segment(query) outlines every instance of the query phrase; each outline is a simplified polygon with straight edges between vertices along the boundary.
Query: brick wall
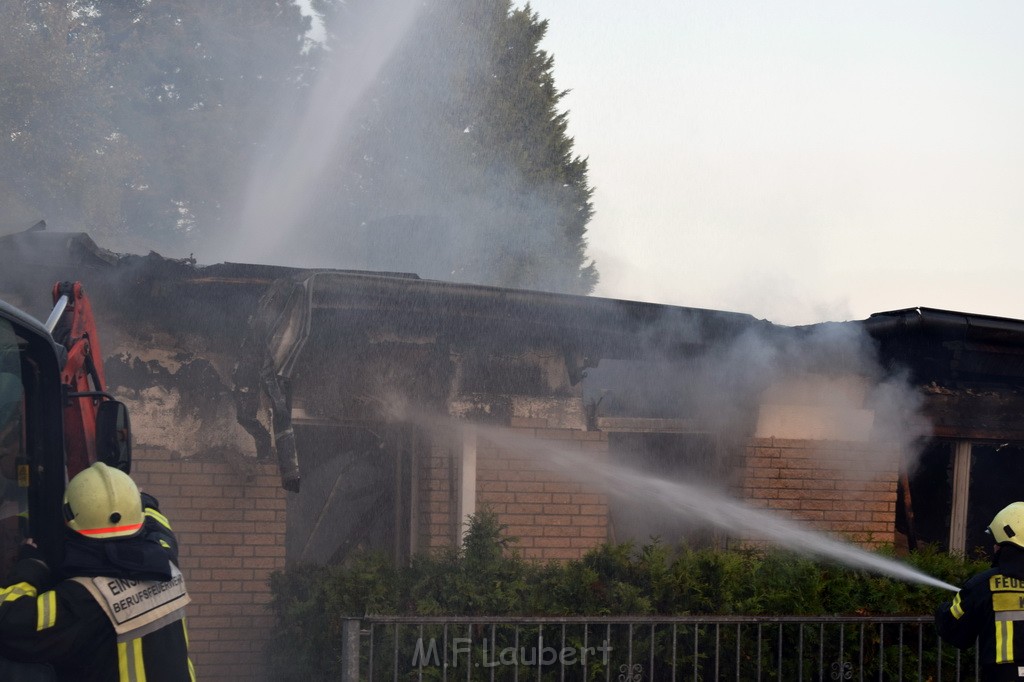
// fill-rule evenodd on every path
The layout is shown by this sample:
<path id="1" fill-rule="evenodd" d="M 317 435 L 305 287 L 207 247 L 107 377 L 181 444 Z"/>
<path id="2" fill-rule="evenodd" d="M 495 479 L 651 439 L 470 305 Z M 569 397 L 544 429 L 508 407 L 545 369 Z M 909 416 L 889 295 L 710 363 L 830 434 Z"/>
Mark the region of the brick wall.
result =
<path id="1" fill-rule="evenodd" d="M 454 498 L 452 453 L 448 444 L 434 442 L 419 463 L 419 506 L 417 536 L 417 551 L 424 551 L 444 547 L 451 547 L 455 540 Z"/>
<path id="2" fill-rule="evenodd" d="M 605 542 L 608 532 L 608 504 L 604 495 L 543 468 L 528 456 L 503 450 L 481 437 L 477 444 L 476 509 L 487 507 L 498 514 L 499 522 L 507 526 L 507 534 L 519 538 L 516 547 L 524 557 L 539 560 L 580 558 L 587 550 Z M 429 452 L 420 462 L 419 481 L 418 550 L 424 551 L 434 548 L 453 546 L 457 536 L 456 501 L 458 494 L 456 479 L 458 463 L 453 460 L 462 442 L 435 442 Z M 593 452 L 596 457 L 604 457 L 608 450 L 607 434 L 569 429 L 552 429 L 545 418 L 512 418 L 513 430 L 527 436 L 562 442 L 569 448 Z"/>
<path id="3" fill-rule="evenodd" d="M 771 439 L 750 440 L 746 449 L 746 458 L 740 470 L 740 496 L 753 506 L 770 509 L 819 529 L 837 533 L 866 548 L 875 548 L 895 541 L 895 519 L 899 455 L 886 447 L 862 443 Z"/>
<path id="4" fill-rule="evenodd" d="M 838 534 L 868 549 L 894 543 L 899 456 L 891 447 L 852 442 L 767 439 L 749 440 L 739 467 L 737 496 L 753 507 L 768 509 L 817 529 Z M 575 559 L 607 539 L 609 515 L 606 496 L 537 465 L 529 456 L 506 451 L 481 438 L 477 446 L 477 509 L 487 507 L 495 511 L 525 557 L 533 559 Z M 455 538 L 452 461 L 448 446 L 435 446 L 420 471 L 420 550 L 451 545 Z M 608 434 L 603 432 L 547 428 L 547 420 L 514 418 L 513 430 L 538 438 L 564 441 L 567 447 L 591 451 L 602 458 L 608 451 Z"/>
<path id="5" fill-rule="evenodd" d="M 201 680 L 263 680 L 266 645 L 273 626 L 268 579 L 271 572 L 285 568 L 286 499 L 274 464 L 175 459 L 167 450 L 137 448 L 133 476 L 144 490 L 157 497 L 181 541 L 181 563 L 193 601 L 188 611 L 191 654 Z M 862 444 L 758 439 L 749 441 L 740 471 L 740 496 L 754 506 L 775 510 L 819 528 L 839 532 L 867 548 L 893 542 L 898 461 Z M 575 560 L 607 539 L 609 513 L 605 495 L 540 466 L 528 456 L 503 450 L 481 437 L 477 445 L 477 508 L 490 507 L 518 540 L 517 547 L 525 558 L 540 560 Z M 452 545 L 455 538 L 453 443 L 435 443 L 419 463 L 419 550 Z M 516 432 L 539 439 L 554 440 L 604 459 L 608 452 L 608 435 L 603 432 L 548 428 L 546 419 L 512 419 Z"/>
<path id="6" fill-rule="evenodd" d="M 180 541 L 180 563 L 192 600 L 187 612 L 191 656 L 200 680 L 264 680 L 265 649 L 274 618 L 266 606 L 270 597 L 268 580 L 270 572 L 285 568 L 285 493 L 281 488 L 276 466 L 249 461 L 231 464 L 224 462 L 173 459 L 167 450 L 137 448 L 133 453 L 133 476 L 142 489 L 158 498 Z"/>
<path id="7" fill-rule="evenodd" d="M 528 456 L 504 451 L 481 438 L 477 448 L 477 509 L 488 507 L 497 513 L 500 522 L 508 526 L 508 535 L 519 538 L 516 546 L 525 558 L 541 560 L 563 560 L 580 558 L 588 550 L 604 542 L 608 533 L 608 505 L 604 495 L 539 466 Z M 604 457 L 608 450 L 607 434 L 599 432 L 548 428 L 546 419 L 513 418 L 512 425 L 517 432 L 547 440 L 557 440 L 568 448 L 593 452 L 595 457 Z"/>

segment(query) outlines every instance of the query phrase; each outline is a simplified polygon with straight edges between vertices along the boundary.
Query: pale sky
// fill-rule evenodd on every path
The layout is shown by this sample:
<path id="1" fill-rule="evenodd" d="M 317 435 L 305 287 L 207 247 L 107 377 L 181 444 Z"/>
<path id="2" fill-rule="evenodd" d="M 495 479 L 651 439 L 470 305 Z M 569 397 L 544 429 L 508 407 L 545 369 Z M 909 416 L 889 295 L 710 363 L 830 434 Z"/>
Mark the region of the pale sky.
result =
<path id="1" fill-rule="evenodd" d="M 602 280 L 595 295 L 743 312 L 784 324 L 867 318 L 871 313 L 920 306 L 1024 319 L 1024 25 L 1024 1 L 866 1 L 640 0 L 532 0 L 531 7 L 550 23 L 542 48 L 554 55 L 556 86 L 572 92 L 563 100 L 577 154 L 589 158 L 596 213 L 589 230 L 590 255 L 597 260 Z"/>

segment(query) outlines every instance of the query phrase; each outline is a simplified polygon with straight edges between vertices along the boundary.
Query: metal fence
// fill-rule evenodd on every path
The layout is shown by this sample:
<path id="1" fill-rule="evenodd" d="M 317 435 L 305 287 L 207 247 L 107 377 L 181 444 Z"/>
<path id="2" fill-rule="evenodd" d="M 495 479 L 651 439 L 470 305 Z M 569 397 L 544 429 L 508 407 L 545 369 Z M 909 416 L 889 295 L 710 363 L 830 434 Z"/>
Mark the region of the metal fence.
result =
<path id="1" fill-rule="evenodd" d="M 586 682 L 736 681 L 823 682 L 830 680 L 955 682 L 978 679 L 978 661 L 973 651 L 967 655 L 939 640 L 930 617 L 731 617 L 709 616 L 661 618 L 631 617 L 584 618 L 372 617 L 344 622 L 343 682 L 392 680 Z"/>

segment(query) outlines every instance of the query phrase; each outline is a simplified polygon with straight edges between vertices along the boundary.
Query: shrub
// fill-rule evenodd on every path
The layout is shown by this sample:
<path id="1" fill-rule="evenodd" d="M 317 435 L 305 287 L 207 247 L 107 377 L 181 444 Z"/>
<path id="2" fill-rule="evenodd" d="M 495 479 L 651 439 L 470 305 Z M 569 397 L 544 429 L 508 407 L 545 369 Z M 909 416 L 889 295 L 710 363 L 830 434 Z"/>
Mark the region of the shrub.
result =
<path id="1" fill-rule="evenodd" d="M 341 624 L 344 619 L 372 614 L 529 616 L 672 615 L 732 614 L 751 615 L 928 615 L 946 595 L 936 588 L 903 582 L 828 563 L 819 563 L 783 550 L 751 549 L 720 551 L 668 547 L 657 541 L 638 547 L 631 544 L 604 544 L 577 561 L 540 563 L 523 560 L 494 513 L 484 511 L 472 516 L 462 547 L 415 556 L 408 566 L 397 568 L 381 554 L 357 554 L 340 566 L 297 566 L 271 576 L 272 606 L 278 621 L 269 656 L 278 680 L 336 679 L 341 660 L 327 652 L 341 652 Z M 925 547 L 901 559 L 926 574 L 957 586 L 986 565 L 980 560 L 950 556 L 933 547 Z"/>

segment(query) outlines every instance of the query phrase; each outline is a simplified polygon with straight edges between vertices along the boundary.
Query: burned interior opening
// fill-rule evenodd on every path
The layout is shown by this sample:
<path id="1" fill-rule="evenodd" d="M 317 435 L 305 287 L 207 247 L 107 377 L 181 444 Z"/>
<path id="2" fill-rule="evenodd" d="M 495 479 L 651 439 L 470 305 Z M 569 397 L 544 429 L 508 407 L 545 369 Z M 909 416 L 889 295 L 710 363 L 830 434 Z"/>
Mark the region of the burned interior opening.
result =
<path id="1" fill-rule="evenodd" d="M 905 495 L 903 488 L 898 488 L 896 526 L 897 532 L 907 536 L 913 533 L 919 546 L 923 544 L 933 544 L 948 552 L 951 517 L 952 493 L 953 442 L 933 439 L 923 448 L 915 468 L 909 477 L 909 484 L 912 514 L 912 520 L 906 512 Z"/>
<path id="2" fill-rule="evenodd" d="M 296 425 L 296 435 L 301 465 L 305 473 L 302 494 L 288 496 L 286 554 L 288 564 L 311 562 L 322 564 L 340 563 L 355 550 L 377 551 L 394 557 L 397 563 L 409 558 L 413 448 L 415 434 L 404 427 L 391 427 L 382 424 L 378 427 L 347 425 Z"/>
<path id="3" fill-rule="evenodd" d="M 963 470 L 970 473 L 958 483 L 956 475 L 957 441 L 934 439 L 926 445 L 909 480 L 913 512 L 913 525 L 918 544 L 933 544 L 945 551 L 955 547 L 955 540 L 962 536 L 964 554 L 968 556 L 982 556 L 990 553 L 992 541 L 984 531 L 996 513 L 1008 504 L 1024 499 L 1020 481 L 1024 479 L 1024 445 L 1015 442 L 962 444 L 966 447 Z M 897 506 L 897 530 L 906 534 L 908 526 L 901 501 Z M 964 503 L 964 512 L 958 521 L 954 507 L 958 500 Z"/>
<path id="4" fill-rule="evenodd" d="M 995 514 L 1008 504 L 1024 499 L 1024 487 L 1021 483 L 1024 479 L 1024 448 L 1019 444 L 1000 443 L 996 444 L 974 444 L 971 450 L 971 470 L 966 531 L 966 553 L 971 556 L 976 549 L 986 553 L 993 543 L 985 531 Z"/>

